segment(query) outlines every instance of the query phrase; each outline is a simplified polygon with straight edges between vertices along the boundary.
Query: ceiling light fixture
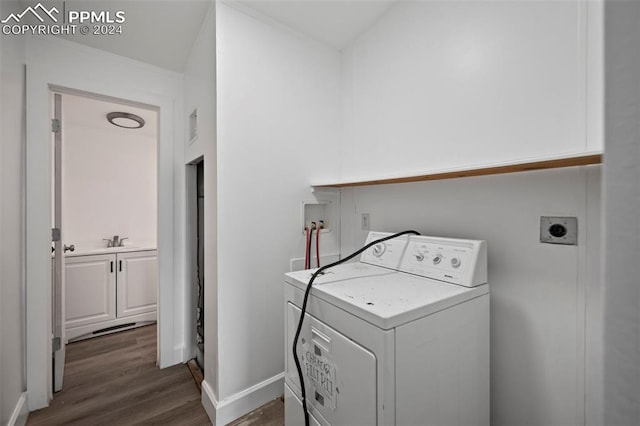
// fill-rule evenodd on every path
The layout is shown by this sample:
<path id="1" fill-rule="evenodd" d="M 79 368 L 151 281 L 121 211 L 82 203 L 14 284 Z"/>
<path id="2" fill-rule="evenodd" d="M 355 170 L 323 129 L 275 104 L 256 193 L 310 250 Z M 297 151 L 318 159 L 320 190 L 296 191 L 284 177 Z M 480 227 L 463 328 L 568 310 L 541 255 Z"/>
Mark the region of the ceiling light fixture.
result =
<path id="1" fill-rule="evenodd" d="M 119 127 L 130 129 L 136 129 L 141 128 L 146 124 L 143 118 L 137 115 L 131 113 L 123 112 L 112 112 L 107 114 L 107 120 L 112 124 Z"/>

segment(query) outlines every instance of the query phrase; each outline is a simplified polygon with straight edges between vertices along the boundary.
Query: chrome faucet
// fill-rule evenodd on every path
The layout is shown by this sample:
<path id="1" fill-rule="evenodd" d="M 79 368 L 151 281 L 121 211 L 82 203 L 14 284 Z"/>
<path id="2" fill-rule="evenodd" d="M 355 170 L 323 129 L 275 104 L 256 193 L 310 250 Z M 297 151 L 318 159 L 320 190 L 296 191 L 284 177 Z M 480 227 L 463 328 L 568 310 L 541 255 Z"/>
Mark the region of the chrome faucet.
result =
<path id="1" fill-rule="evenodd" d="M 126 237 L 121 238 L 117 235 L 114 235 L 112 239 L 103 239 L 103 241 L 107 241 L 107 248 L 116 247 L 120 247 L 124 246 L 124 240 L 129 239 Z"/>

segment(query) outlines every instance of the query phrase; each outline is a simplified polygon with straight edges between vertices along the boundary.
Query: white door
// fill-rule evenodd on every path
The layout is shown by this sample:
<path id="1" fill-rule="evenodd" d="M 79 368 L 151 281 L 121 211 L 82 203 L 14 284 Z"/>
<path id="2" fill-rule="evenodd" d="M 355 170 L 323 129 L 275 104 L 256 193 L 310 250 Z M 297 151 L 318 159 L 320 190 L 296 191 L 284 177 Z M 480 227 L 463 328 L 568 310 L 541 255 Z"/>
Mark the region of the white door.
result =
<path id="1" fill-rule="evenodd" d="M 53 226 L 54 254 L 52 284 L 52 339 L 53 373 L 53 391 L 56 392 L 62 389 L 65 359 L 65 326 L 64 322 L 65 314 L 64 280 L 65 276 L 65 261 L 64 254 L 65 248 L 63 237 L 62 214 L 62 130 L 61 126 L 62 120 L 62 96 L 54 93 L 54 117 L 52 121 L 54 166 L 54 201 L 52 222 Z"/>
<path id="2" fill-rule="evenodd" d="M 119 318 L 156 311 L 157 303 L 157 283 L 158 285 L 157 251 L 142 251 L 117 254 L 117 317 Z"/>

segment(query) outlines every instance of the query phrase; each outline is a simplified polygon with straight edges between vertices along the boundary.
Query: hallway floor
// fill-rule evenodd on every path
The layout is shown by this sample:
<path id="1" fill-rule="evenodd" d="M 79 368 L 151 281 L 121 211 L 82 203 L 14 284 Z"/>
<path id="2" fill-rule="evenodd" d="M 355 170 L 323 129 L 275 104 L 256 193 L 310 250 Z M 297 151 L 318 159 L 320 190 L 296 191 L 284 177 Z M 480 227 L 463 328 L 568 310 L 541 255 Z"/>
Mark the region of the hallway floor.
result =
<path id="1" fill-rule="evenodd" d="M 211 425 L 208 417 L 201 404 L 201 396 L 187 366 L 182 364 L 161 370 L 156 366 L 156 325 L 144 327 L 69 344 L 67 348 L 63 390 L 55 394 L 50 407 L 30 413 L 27 422 L 29 426 L 48 425 L 115 425 L 119 426 L 149 424 L 180 425 Z"/>
<path id="2" fill-rule="evenodd" d="M 67 348 L 63 390 L 55 394 L 50 407 L 30 413 L 27 422 L 27 426 L 88 425 L 194 425 L 212 425 L 201 403 L 201 396 L 187 365 L 183 364 L 161 370 L 156 367 L 156 325 L 151 325 L 69 344 Z M 234 422 L 231 426 L 284 426 L 284 404 L 279 397 Z"/>

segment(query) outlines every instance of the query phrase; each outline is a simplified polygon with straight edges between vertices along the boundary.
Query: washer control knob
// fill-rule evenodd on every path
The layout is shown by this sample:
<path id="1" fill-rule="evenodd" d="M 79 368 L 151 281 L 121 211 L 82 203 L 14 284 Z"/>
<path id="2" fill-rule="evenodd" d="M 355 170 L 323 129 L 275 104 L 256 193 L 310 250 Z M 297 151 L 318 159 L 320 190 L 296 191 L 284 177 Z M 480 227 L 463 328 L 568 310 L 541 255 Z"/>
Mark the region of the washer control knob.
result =
<path id="1" fill-rule="evenodd" d="M 454 268 L 458 268 L 461 264 L 461 262 L 459 258 L 452 258 L 451 261 L 451 266 Z"/>
<path id="2" fill-rule="evenodd" d="M 379 243 L 373 246 L 373 255 L 376 257 L 381 257 L 382 255 L 386 250 L 386 245 L 383 243 Z"/>
<path id="3" fill-rule="evenodd" d="M 438 254 L 432 258 L 434 259 L 432 260 L 434 265 L 438 265 L 442 260 L 442 255 L 440 254 Z"/>
<path id="4" fill-rule="evenodd" d="M 417 252 L 416 254 L 415 252 L 415 257 L 418 262 L 422 262 L 423 261 L 425 256 L 424 255 L 423 253 Z"/>

